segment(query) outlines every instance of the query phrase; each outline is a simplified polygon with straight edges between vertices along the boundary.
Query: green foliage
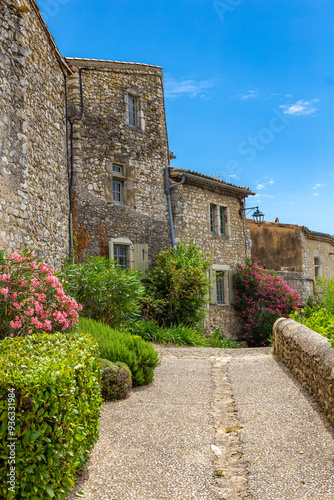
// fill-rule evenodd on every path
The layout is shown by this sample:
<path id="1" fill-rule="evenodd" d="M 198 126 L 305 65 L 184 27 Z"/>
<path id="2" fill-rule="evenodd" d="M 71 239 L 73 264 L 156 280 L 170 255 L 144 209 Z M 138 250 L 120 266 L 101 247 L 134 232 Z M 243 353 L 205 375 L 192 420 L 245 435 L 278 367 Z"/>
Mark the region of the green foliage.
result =
<path id="1" fill-rule="evenodd" d="M 144 341 L 141 337 L 132 335 L 127 332 L 121 332 L 114 330 L 107 325 L 85 318 L 80 318 L 79 323 L 79 330 L 89 333 L 95 338 L 99 345 L 101 357 L 115 363 L 119 361 L 124 363 L 130 368 L 132 375 L 132 381 L 134 386 L 139 386 L 148 384 L 152 382 L 154 378 L 154 370 L 160 363 L 158 354 L 150 344 Z"/>
<path id="2" fill-rule="evenodd" d="M 176 248 L 170 248 L 159 253 L 156 260 L 156 267 L 149 272 L 146 287 L 149 298 L 143 301 L 143 308 L 148 318 L 156 320 L 160 325 L 169 326 L 175 324 L 183 324 L 187 326 L 196 326 L 204 319 L 206 314 L 205 307 L 208 302 L 208 292 L 210 284 L 207 273 L 211 260 L 207 254 L 203 254 L 200 249 L 191 242 L 188 246 L 180 242 Z"/>
<path id="3" fill-rule="evenodd" d="M 309 298 L 307 304 L 313 308 L 324 308 L 334 314 L 334 278 L 326 279 L 321 278 L 317 278 L 316 288 L 316 292 L 314 296 Z"/>
<path id="4" fill-rule="evenodd" d="M 187 327 L 183 325 L 172 325 L 168 327 L 161 327 L 156 322 L 151 320 L 152 321 L 138 321 L 134 322 L 129 326 L 128 331 L 135 335 L 137 335 L 150 342 L 165 344 L 200 346 L 205 346 L 206 344 L 205 340 L 201 333 L 193 328 Z"/>
<path id="5" fill-rule="evenodd" d="M 8 485 L 3 478 L 0 487 L 0 498 L 6 500 L 16 498 L 34 500 L 51 498 L 64 500 L 67 491 L 73 486 L 77 470 L 83 467 L 98 437 L 99 416 L 102 402 L 100 391 L 100 382 L 101 370 L 98 347 L 90 336 L 69 333 L 39 334 L 21 338 L 7 338 L 1 342 L 0 365 L 0 476 L 5 479 L 11 468 L 15 466 L 15 493 L 8 490 Z M 8 442 L 15 443 L 15 465 L 9 458 Z M 15 437 L 18 441 L 10 441 L 10 437 Z"/>
<path id="6" fill-rule="evenodd" d="M 330 340 L 334 340 L 334 313 L 324 308 L 311 308 L 307 306 L 299 312 L 295 312 L 290 314 L 290 318 L 306 326 L 312 330 L 326 337 Z"/>
<path id="7" fill-rule="evenodd" d="M 232 340 L 224 339 L 217 330 L 213 336 L 208 337 L 204 337 L 200 331 L 196 329 L 182 325 L 172 325 L 169 327 L 161 327 L 156 322 L 152 321 L 138 321 L 134 322 L 128 327 L 128 331 L 143 338 L 148 341 L 161 344 L 172 344 L 182 346 L 188 345 L 191 346 L 207 347 L 230 348 L 236 348 L 240 347 L 238 343 Z"/>
<path id="8" fill-rule="evenodd" d="M 103 372 L 101 380 L 102 384 L 101 390 L 103 399 L 107 401 L 127 398 L 130 392 L 132 385 L 132 378 L 130 368 L 124 363 L 118 362 L 114 363 L 105 359 L 100 360 Z"/>
<path id="9" fill-rule="evenodd" d="M 273 325 L 276 320 L 280 317 L 288 317 L 290 313 L 298 308 L 300 304 L 300 298 L 298 293 L 292 290 L 284 280 L 273 271 L 269 271 L 261 267 L 256 263 L 256 259 L 247 259 L 244 266 L 239 266 L 234 278 L 235 301 L 233 306 L 238 314 L 239 328 L 239 340 L 245 340 L 250 347 L 259 347 L 269 345 L 271 341 Z"/>
<path id="10" fill-rule="evenodd" d="M 76 264 L 67 266 L 64 271 L 60 273 L 59 277 L 67 294 L 75 298 L 83 307 L 82 315 L 96 320 L 105 322 L 114 328 L 124 325 L 126 321 L 138 315 L 140 311 L 140 307 L 139 303 L 145 290 L 141 284 L 141 278 L 138 272 L 130 269 L 123 269 L 110 260 L 99 257 L 88 258 L 83 264 Z"/>

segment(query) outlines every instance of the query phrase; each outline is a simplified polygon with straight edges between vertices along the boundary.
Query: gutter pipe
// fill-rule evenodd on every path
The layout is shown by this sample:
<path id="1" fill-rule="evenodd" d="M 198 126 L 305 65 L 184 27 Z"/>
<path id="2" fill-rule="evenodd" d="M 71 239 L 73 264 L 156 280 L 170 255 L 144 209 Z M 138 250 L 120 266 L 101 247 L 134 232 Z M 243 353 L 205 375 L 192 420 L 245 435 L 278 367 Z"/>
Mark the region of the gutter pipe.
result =
<path id="1" fill-rule="evenodd" d="M 175 168 L 168 165 L 166 166 L 165 167 L 165 190 L 167 197 L 169 216 L 170 223 L 171 239 L 171 247 L 175 249 L 175 237 L 173 219 L 171 203 L 171 199 L 170 190 L 175 187 L 184 183 L 185 181 L 185 176 L 186 175 L 182 174 L 182 179 L 178 182 L 170 185 L 168 182 L 168 173 L 170 169 Z"/>

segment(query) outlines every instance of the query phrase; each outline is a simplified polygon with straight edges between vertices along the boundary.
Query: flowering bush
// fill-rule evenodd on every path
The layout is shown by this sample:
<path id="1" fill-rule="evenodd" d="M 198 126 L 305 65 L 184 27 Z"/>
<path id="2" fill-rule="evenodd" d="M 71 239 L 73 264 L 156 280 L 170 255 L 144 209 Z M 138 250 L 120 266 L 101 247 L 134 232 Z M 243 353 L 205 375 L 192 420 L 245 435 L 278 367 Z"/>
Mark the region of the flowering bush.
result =
<path id="1" fill-rule="evenodd" d="M 274 322 L 280 317 L 287 317 L 300 306 L 300 298 L 299 294 L 291 289 L 284 280 L 273 271 L 266 270 L 258 265 L 255 260 L 248 259 L 243 267 L 240 265 L 234 277 L 234 288 L 236 297 L 233 307 L 237 311 L 240 329 L 239 336 L 239 340 L 247 341 L 249 346 L 254 347 L 267 346 L 270 342 Z"/>
<path id="2" fill-rule="evenodd" d="M 80 306 L 76 301 L 65 295 L 62 287 L 52 268 L 45 263 L 37 260 L 32 252 L 28 251 L 21 255 L 15 252 L 7 257 L 4 253 L 0 253 L 0 339 L 10 336 L 18 337 L 40 332 L 52 333 L 56 331 L 67 331 L 78 321 Z"/>

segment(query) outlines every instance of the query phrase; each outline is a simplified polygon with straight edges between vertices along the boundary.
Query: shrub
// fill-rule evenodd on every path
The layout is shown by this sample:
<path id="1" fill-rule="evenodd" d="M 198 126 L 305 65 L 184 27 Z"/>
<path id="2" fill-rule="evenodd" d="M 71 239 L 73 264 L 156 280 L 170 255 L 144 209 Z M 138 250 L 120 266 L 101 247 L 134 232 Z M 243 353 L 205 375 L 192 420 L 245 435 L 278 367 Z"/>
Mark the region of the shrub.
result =
<path id="1" fill-rule="evenodd" d="M 247 341 L 248 345 L 252 347 L 267 346 L 270 342 L 274 322 L 280 317 L 288 317 L 290 313 L 298 308 L 300 304 L 299 294 L 291 289 L 284 280 L 273 271 L 269 271 L 259 266 L 255 261 L 249 259 L 244 266 L 239 266 L 234 278 L 235 301 L 233 306 L 238 314 L 239 328 L 239 340 Z"/>
<path id="2" fill-rule="evenodd" d="M 15 480 L 15 491 L 8 490 L 9 485 L 2 481 L 0 487 L 0 498 L 7 500 L 14 498 L 36 500 L 49 498 L 64 499 L 69 488 L 74 486 L 76 471 L 84 465 L 98 437 L 99 414 L 101 406 L 100 381 L 101 370 L 98 347 L 90 336 L 73 333 L 56 333 L 52 335 L 40 333 L 22 338 L 7 338 L 1 342 L 0 363 L 0 463 L 0 476 L 7 479 L 10 469 Z M 9 456 L 8 442 L 12 444 L 11 457 L 15 457 L 15 463 Z M 11 441 L 14 436 L 17 440 Z"/>
<path id="3" fill-rule="evenodd" d="M 326 337 L 331 340 L 332 338 L 334 341 L 334 314 L 328 310 L 324 308 L 319 308 L 311 309 L 307 307 L 298 312 L 296 311 L 290 314 L 290 318 L 306 326 L 312 330 Z"/>
<path id="4" fill-rule="evenodd" d="M 141 278 L 138 272 L 130 269 L 122 269 L 112 261 L 101 257 L 94 257 L 81 264 L 69 265 L 64 270 L 59 276 L 66 292 L 82 304 L 83 310 L 83 315 L 90 318 L 108 323 L 112 327 L 121 327 L 130 318 L 132 318 L 139 314 L 140 310 L 139 302 L 143 295 L 144 289 L 141 283 Z"/>
<path id="5" fill-rule="evenodd" d="M 126 364 L 119 362 L 114 363 L 105 359 L 100 359 L 103 371 L 101 380 L 102 386 L 101 390 L 103 399 L 107 401 L 127 398 L 130 392 L 132 385 L 132 378 L 130 369 Z"/>
<path id="6" fill-rule="evenodd" d="M 310 296 L 308 300 L 307 299 L 307 304 L 313 309 L 322 308 L 327 309 L 330 313 L 334 314 L 334 278 L 325 279 L 323 278 L 317 278 L 316 285 L 316 290 L 314 296 Z"/>
<path id="7" fill-rule="evenodd" d="M 78 320 L 78 312 L 81 308 L 76 301 L 66 296 L 61 285 L 52 268 L 48 267 L 45 263 L 37 260 L 32 252 L 28 251 L 22 254 L 14 253 L 7 257 L 4 253 L 0 252 L 0 339 L 10 336 L 21 336 L 41 332 L 47 332 L 51 333 L 59 330 L 68 331 Z"/>
<path id="8" fill-rule="evenodd" d="M 91 334 L 99 344 L 101 357 L 115 363 L 119 361 L 124 363 L 130 368 L 132 375 L 132 381 L 134 386 L 139 386 L 148 384 L 152 382 L 154 378 L 154 370 L 160 363 L 158 353 L 154 350 L 153 346 L 146 342 L 140 337 L 132 335 L 126 332 L 121 332 L 114 330 L 107 325 L 85 318 L 80 318 L 79 323 L 80 330 Z"/>
<path id="9" fill-rule="evenodd" d="M 168 326 L 175 324 L 183 324 L 187 326 L 196 326 L 205 318 L 206 312 L 205 307 L 208 302 L 208 292 L 210 285 L 207 273 L 211 260 L 208 255 L 201 252 L 199 247 L 195 246 L 192 242 L 187 246 L 181 242 L 174 248 L 170 248 L 159 253 L 156 260 L 156 266 L 148 275 L 146 286 L 148 298 L 143 304 L 149 318 L 154 319 L 161 325 Z"/>
<path id="10" fill-rule="evenodd" d="M 169 327 L 161 327 L 154 321 L 136 321 L 129 326 L 128 331 L 135 335 L 138 335 L 148 341 L 163 344 L 188 345 L 195 346 L 206 346 L 206 340 L 201 333 L 193 328 L 187 327 L 183 325 L 172 325 Z"/>
<path id="11" fill-rule="evenodd" d="M 128 327 L 128 331 L 143 338 L 148 341 L 163 344 L 186 345 L 204 347 L 233 348 L 240 348 L 239 344 L 235 341 L 223 338 L 217 329 L 214 335 L 205 338 L 199 330 L 181 325 L 172 325 L 169 327 L 160 327 L 155 321 L 135 321 Z"/>

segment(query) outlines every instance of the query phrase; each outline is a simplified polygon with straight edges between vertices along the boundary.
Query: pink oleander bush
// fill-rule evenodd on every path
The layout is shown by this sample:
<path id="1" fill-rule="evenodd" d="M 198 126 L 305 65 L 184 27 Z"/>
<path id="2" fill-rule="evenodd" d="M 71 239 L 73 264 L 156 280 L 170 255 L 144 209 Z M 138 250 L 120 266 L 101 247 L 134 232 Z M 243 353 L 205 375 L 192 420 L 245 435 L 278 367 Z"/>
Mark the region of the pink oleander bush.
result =
<path id="1" fill-rule="evenodd" d="M 15 337 L 20 337 L 41 332 L 53 333 L 57 331 L 68 331 L 77 323 L 81 307 L 77 302 L 66 295 L 59 280 L 54 274 L 54 270 L 44 262 L 37 260 L 30 250 L 21 255 L 15 252 L 7 257 L 4 253 L 0 253 L 0 339 L 10 336 Z"/>
<path id="2" fill-rule="evenodd" d="M 260 347 L 269 345 L 271 341 L 273 325 L 276 320 L 280 317 L 289 317 L 290 313 L 297 310 L 300 306 L 300 298 L 299 294 L 291 289 L 282 277 L 278 276 L 275 272 L 262 268 L 256 263 L 256 259 L 247 259 L 245 265 L 239 267 L 234 277 L 235 302 L 232 304 L 238 315 L 239 329 L 239 341 L 246 341 L 250 347 Z"/>

